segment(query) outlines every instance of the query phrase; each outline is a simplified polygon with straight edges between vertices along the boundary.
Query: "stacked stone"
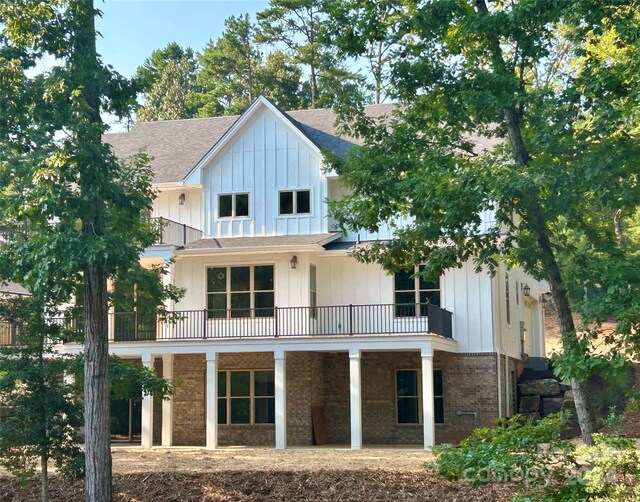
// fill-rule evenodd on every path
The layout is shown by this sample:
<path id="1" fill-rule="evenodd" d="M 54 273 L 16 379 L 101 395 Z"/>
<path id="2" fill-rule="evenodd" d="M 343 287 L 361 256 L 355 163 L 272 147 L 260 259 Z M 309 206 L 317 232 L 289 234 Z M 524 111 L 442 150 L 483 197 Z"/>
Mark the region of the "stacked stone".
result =
<path id="1" fill-rule="evenodd" d="M 533 419 L 539 419 L 552 413 L 556 413 L 565 410 L 575 414 L 575 405 L 572 392 L 570 386 L 559 383 L 556 379 L 550 378 L 536 380 L 529 380 L 522 383 L 518 384 L 520 398 L 519 402 L 518 411 L 522 416 Z"/>

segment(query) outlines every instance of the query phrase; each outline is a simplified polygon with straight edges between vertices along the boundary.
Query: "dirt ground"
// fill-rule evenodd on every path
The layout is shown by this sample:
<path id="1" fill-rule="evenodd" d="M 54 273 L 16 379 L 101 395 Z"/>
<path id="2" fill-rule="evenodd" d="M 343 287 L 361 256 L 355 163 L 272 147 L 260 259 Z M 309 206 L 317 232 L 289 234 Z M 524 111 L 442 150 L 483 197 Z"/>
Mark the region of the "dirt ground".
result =
<path id="1" fill-rule="evenodd" d="M 420 449 L 366 449 L 358 450 L 327 448 L 309 448 L 278 450 L 271 448 L 253 448 L 233 447 L 214 450 L 206 450 L 194 448 L 180 448 L 143 450 L 138 447 L 113 447 L 113 464 L 115 473 L 130 474 L 154 471 L 189 473 L 205 473 L 219 471 L 315 471 L 323 469 L 342 470 L 348 471 L 366 469 L 376 469 L 388 471 L 416 472 L 424 471 L 423 464 L 433 458 L 431 454 Z"/>
<path id="2" fill-rule="evenodd" d="M 435 476 L 421 465 L 432 457 L 424 451 L 407 449 L 368 449 L 356 451 L 345 449 L 291 449 L 280 451 L 264 448 L 252 448 L 224 449 L 212 451 L 184 448 L 144 450 L 133 448 L 115 447 L 113 451 L 114 469 L 114 500 L 128 502 L 150 502 L 163 501 L 186 502 L 222 501 L 226 502 L 271 501 L 293 502 L 298 501 L 377 501 L 478 501 L 497 502 L 510 500 L 513 495 L 512 487 L 501 485 L 472 488 L 461 482 L 452 483 Z M 0 474 L 0 502 L 26 502 L 38 499 L 38 486 L 35 482 L 21 488 L 13 478 Z M 51 481 L 51 502 L 79 502 L 84 500 L 82 482 L 68 483 L 54 476 Z"/>

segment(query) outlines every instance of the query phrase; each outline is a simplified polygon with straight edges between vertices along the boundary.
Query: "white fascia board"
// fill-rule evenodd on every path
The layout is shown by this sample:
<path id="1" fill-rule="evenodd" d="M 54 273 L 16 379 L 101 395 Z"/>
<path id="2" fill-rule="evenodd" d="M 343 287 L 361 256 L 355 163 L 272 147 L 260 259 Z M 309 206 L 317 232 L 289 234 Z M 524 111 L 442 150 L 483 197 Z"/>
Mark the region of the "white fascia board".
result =
<path id="1" fill-rule="evenodd" d="M 375 336 L 328 336 L 246 339 L 213 339 L 203 340 L 199 339 L 175 341 L 110 342 L 109 353 L 122 357 L 148 355 L 204 353 L 208 351 L 223 353 L 270 352 L 281 351 L 317 351 L 321 352 L 346 351 L 355 348 L 366 351 L 402 351 L 427 349 L 440 350 L 454 353 L 458 352 L 457 343 L 453 340 L 434 335 L 422 335 Z M 66 344 L 55 348 L 61 353 L 74 354 L 82 352 L 82 346 L 78 344 Z"/>
<path id="2" fill-rule="evenodd" d="M 291 122 L 291 120 L 287 117 L 266 98 L 260 95 L 252 104 L 236 121 L 225 133 L 219 141 L 215 144 L 186 176 L 184 179 L 184 183 L 189 185 L 194 184 L 202 185 L 202 171 L 205 166 L 209 164 L 214 157 L 226 147 L 233 137 L 255 114 L 260 107 L 264 106 L 273 113 L 304 143 L 322 158 L 322 154 L 319 148 Z"/>

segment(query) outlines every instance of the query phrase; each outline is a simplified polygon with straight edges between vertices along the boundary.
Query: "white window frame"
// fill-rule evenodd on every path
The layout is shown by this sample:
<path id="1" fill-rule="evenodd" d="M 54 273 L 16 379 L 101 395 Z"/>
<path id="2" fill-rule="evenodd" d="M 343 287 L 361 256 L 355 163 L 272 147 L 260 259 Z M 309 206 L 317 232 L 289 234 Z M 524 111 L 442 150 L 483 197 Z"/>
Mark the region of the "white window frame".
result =
<path id="1" fill-rule="evenodd" d="M 222 193 L 218 193 L 218 198 L 217 215 L 219 220 L 242 219 L 250 219 L 251 215 L 251 196 L 250 192 L 226 192 Z M 248 203 L 248 215 L 236 216 L 236 197 L 239 195 L 247 195 Z M 220 198 L 223 196 L 232 196 L 232 214 L 229 216 L 221 216 L 220 213 L 221 204 L 220 203 Z"/>
<path id="2" fill-rule="evenodd" d="M 310 188 L 299 188 L 295 189 L 283 189 L 278 191 L 278 195 L 276 203 L 277 205 L 277 211 L 278 217 L 309 217 L 313 216 L 313 190 Z M 293 213 L 289 214 L 285 214 L 281 213 L 280 200 L 280 195 L 286 192 L 293 192 Z M 309 192 L 309 213 L 297 213 L 297 192 Z"/>
<path id="3" fill-rule="evenodd" d="M 393 282 L 394 317 L 400 319 L 406 319 L 427 317 L 426 315 L 422 315 L 421 313 L 420 292 L 438 292 L 440 296 L 440 305 L 436 305 L 441 308 L 443 291 L 442 284 L 442 276 L 438 276 L 438 282 L 439 288 L 435 289 L 420 289 L 420 279 L 419 275 L 421 267 L 425 265 L 421 265 L 414 267 L 414 286 L 413 290 L 395 290 L 395 274 L 392 275 Z M 395 300 L 398 292 L 403 293 L 414 292 L 414 305 L 417 307 L 414 315 L 400 316 L 396 316 L 396 306 L 401 304 L 397 304 Z"/>
<path id="4" fill-rule="evenodd" d="M 423 402 L 422 382 L 421 369 L 413 368 L 397 368 L 395 371 L 394 387 L 395 401 L 395 421 L 397 426 L 417 426 L 423 424 L 422 404 Z M 418 403 L 418 423 L 402 423 L 398 421 L 398 405 L 399 399 L 410 398 L 415 400 L 415 396 L 398 396 L 397 392 L 398 378 L 398 371 L 415 371 L 417 379 Z M 434 415 L 434 423 L 436 426 L 446 424 L 445 415 L 444 397 L 445 397 L 444 371 L 439 368 L 434 368 L 433 373 L 439 371 L 442 375 L 442 395 L 436 395 L 434 390 L 434 413 L 435 411 L 435 399 L 442 399 L 443 405 L 443 422 L 435 422 L 435 412 Z M 432 378 L 432 384 L 434 381 L 432 376 Z"/>
<path id="5" fill-rule="evenodd" d="M 255 372 L 275 372 L 274 368 L 261 368 L 257 369 L 231 369 L 217 370 L 216 379 L 219 373 L 226 372 L 226 391 L 224 397 L 215 396 L 217 408 L 219 400 L 223 399 L 227 401 L 225 423 L 219 423 L 219 418 L 217 425 L 228 426 L 273 426 L 275 423 L 275 417 L 274 422 L 264 423 L 255 423 L 255 399 L 275 399 L 275 385 L 274 387 L 274 396 L 255 396 Z M 232 399 L 250 399 L 250 423 L 231 423 L 231 403 Z M 250 378 L 249 388 L 250 396 L 231 396 L 231 373 L 235 372 L 250 372 Z M 274 375 L 274 383 L 275 381 L 275 373 Z"/>
<path id="6" fill-rule="evenodd" d="M 232 317 L 231 300 L 231 293 L 249 293 L 250 297 L 250 309 L 251 315 L 247 318 L 255 318 L 255 293 L 273 293 L 274 303 L 274 309 L 276 304 L 275 284 L 276 268 L 274 263 L 256 263 L 258 264 L 235 265 L 208 265 L 205 270 L 205 310 L 209 311 L 208 307 L 209 305 L 208 299 L 211 294 L 222 294 L 222 292 L 210 292 L 208 289 L 208 273 L 209 269 L 226 268 L 226 289 L 224 293 L 226 296 L 226 308 L 227 314 L 225 318 L 211 318 L 207 317 L 207 319 L 236 319 Z M 250 289 L 247 291 L 231 291 L 231 268 L 250 268 Z M 268 266 L 272 267 L 273 273 L 273 285 L 274 289 L 270 290 L 255 290 L 255 280 L 254 271 L 255 267 L 263 267 Z M 265 316 L 266 319 L 274 318 Z"/>

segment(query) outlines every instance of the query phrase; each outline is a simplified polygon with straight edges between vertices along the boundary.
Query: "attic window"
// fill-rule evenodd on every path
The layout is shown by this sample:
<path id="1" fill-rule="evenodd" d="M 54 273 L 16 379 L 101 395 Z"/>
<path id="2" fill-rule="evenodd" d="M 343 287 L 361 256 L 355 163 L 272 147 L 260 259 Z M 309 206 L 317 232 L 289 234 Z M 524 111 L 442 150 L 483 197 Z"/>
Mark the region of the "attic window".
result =
<path id="1" fill-rule="evenodd" d="M 219 202 L 218 209 L 220 218 L 235 217 L 245 217 L 249 216 L 249 193 L 236 193 L 234 194 L 223 194 L 219 195 Z"/>
<path id="2" fill-rule="evenodd" d="M 310 190 L 295 190 L 291 191 L 281 191 L 279 194 L 279 214 L 282 215 L 310 214 L 311 211 Z"/>

